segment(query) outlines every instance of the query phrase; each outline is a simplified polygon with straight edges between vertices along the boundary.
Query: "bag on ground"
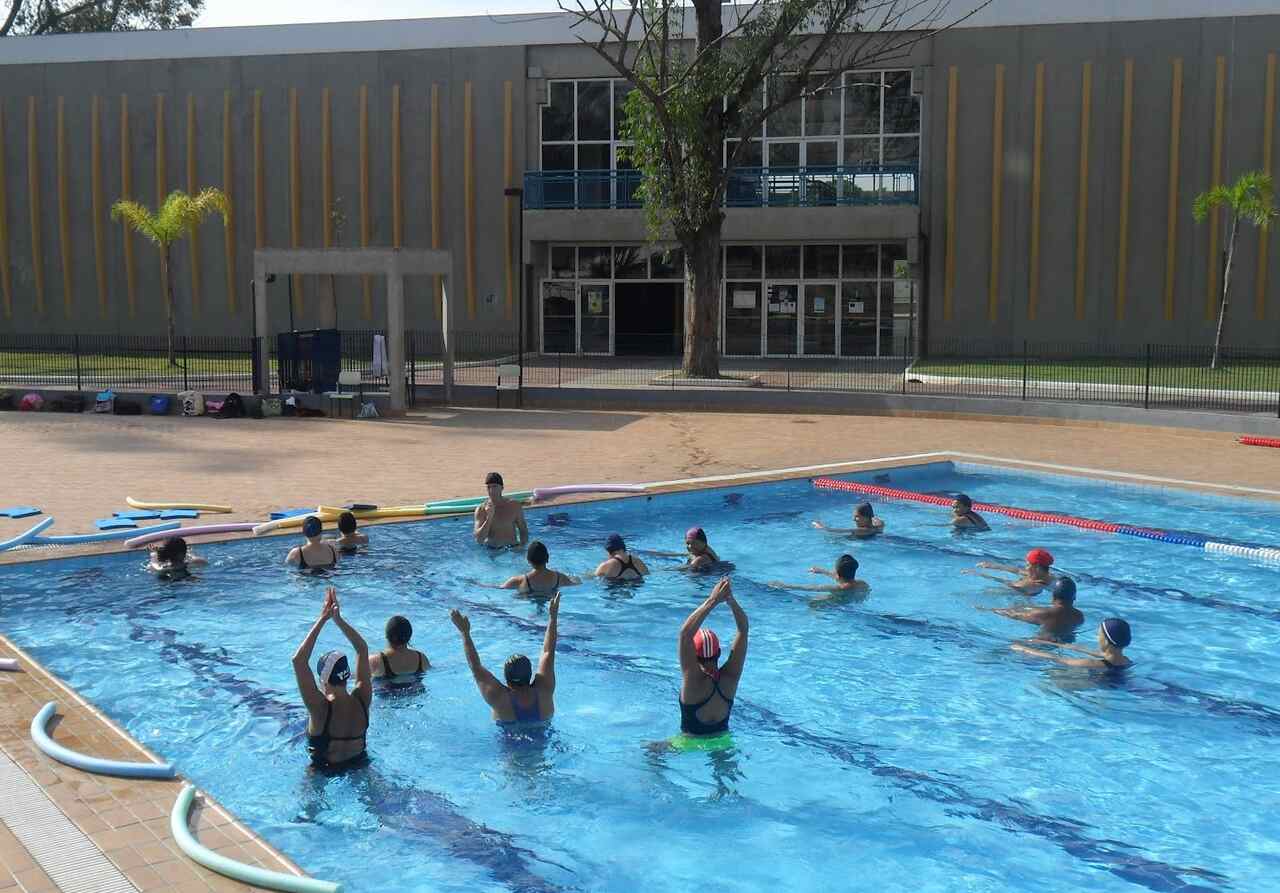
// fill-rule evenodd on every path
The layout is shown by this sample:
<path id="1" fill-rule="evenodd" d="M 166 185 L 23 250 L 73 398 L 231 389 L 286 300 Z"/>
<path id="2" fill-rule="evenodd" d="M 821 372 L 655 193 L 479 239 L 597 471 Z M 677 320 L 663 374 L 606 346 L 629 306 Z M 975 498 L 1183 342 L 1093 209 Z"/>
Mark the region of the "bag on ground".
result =
<path id="1" fill-rule="evenodd" d="M 225 419 L 230 418 L 241 418 L 245 416 L 245 408 L 243 398 L 237 393 L 233 392 L 227 395 L 217 413 L 217 418 Z"/>
<path id="2" fill-rule="evenodd" d="M 115 394 L 110 388 L 96 394 L 93 412 L 98 413 L 112 413 L 114 409 Z"/>
<path id="3" fill-rule="evenodd" d="M 203 394 L 195 391 L 183 391 L 178 394 L 182 410 L 182 416 L 196 416 L 203 415 L 205 411 L 205 403 Z"/>
<path id="4" fill-rule="evenodd" d="M 167 415 L 170 410 L 170 400 L 168 396 L 164 395 L 151 395 L 149 402 L 149 407 L 152 415 Z"/>

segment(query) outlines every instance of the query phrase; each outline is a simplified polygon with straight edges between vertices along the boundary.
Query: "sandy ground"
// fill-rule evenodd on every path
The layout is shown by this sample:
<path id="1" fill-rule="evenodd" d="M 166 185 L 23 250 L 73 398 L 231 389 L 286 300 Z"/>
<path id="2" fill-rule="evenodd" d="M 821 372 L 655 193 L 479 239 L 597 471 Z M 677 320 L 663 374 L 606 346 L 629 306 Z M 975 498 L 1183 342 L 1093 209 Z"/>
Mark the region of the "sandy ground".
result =
<path id="1" fill-rule="evenodd" d="M 92 532 L 94 520 L 126 508 L 125 496 L 151 501 L 183 500 L 231 504 L 232 515 L 206 515 L 202 521 L 263 520 L 272 509 L 358 502 L 392 505 L 482 494 L 485 472 L 502 470 L 511 490 L 588 481 L 644 482 L 950 450 L 1219 483 L 1280 489 L 1280 450 L 1241 446 L 1229 434 L 1093 423 L 1033 423 L 1009 420 L 810 415 L 443 409 L 417 412 L 402 420 L 356 421 L 309 419 L 232 420 L 5 413 L 0 416 L 0 448 L 9 461 L 0 489 L 0 506 L 31 503 L 58 519 L 48 534 Z M 0 552 L 0 562 L 70 554 L 67 549 Z M 35 519 L 0 519 L 0 540 L 27 529 Z"/>

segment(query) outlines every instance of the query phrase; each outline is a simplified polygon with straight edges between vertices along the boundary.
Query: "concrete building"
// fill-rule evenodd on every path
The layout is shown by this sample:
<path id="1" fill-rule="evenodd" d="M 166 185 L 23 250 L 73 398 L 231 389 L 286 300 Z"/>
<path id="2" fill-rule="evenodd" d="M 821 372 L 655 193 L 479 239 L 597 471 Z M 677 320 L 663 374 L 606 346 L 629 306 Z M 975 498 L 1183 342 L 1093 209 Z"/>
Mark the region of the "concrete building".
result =
<path id="1" fill-rule="evenodd" d="M 193 334 L 252 334 L 252 253 L 255 247 L 387 246 L 448 249 L 454 257 L 450 288 L 462 332 L 516 332 L 522 274 L 530 344 L 548 353 L 649 353 L 673 350 L 682 327 L 682 259 L 670 245 L 649 245 L 632 173 L 619 160 L 618 107 L 626 87 L 570 30 L 570 18 L 541 15 L 20 38 L 0 40 L 0 333 L 159 333 L 165 324 L 156 250 L 109 220 L 110 202 L 126 195 L 151 203 L 172 189 L 219 185 L 234 199 L 231 226 L 208 222 L 175 255 L 179 330 Z M 884 355 L 901 353 L 922 334 L 932 343 L 1007 341 L 1199 344 L 1212 338 L 1226 229 L 1221 221 L 1196 225 L 1189 209 L 1196 193 L 1250 169 L 1274 170 L 1280 16 L 1263 0 L 1088 0 L 998 0 L 968 21 L 917 46 L 906 60 L 845 75 L 841 90 L 808 100 L 767 123 L 730 188 L 726 207 L 723 342 L 726 354 Z M 375 328 L 385 314 L 382 282 L 305 276 L 268 286 L 272 328 Z M 1275 347 L 1280 339 L 1280 245 L 1249 227 L 1241 235 L 1227 335 L 1230 343 Z M 439 329 L 439 287 L 426 277 L 406 284 L 409 327 Z M 525 188 L 524 217 L 505 187 Z"/>

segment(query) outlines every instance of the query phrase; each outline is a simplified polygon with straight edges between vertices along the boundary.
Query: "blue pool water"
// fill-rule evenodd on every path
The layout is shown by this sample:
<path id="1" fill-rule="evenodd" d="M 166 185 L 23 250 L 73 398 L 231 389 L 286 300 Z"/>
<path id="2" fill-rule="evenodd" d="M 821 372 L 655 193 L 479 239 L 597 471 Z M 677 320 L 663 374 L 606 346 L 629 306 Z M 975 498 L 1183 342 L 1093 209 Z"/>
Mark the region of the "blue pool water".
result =
<path id="1" fill-rule="evenodd" d="M 499 581 L 524 569 L 520 556 L 472 547 L 466 520 L 378 527 L 371 548 L 326 580 L 301 577 L 282 566 L 284 539 L 205 547 L 212 564 L 196 581 L 166 585 L 144 573 L 139 555 L 81 558 L 0 570 L 0 628 L 317 877 L 344 881 L 349 891 L 636 891 L 848 889 L 891 884 L 921 891 L 1276 890 L 1280 856 L 1280 606 L 1275 602 L 1280 569 L 1186 547 L 991 516 L 992 533 L 962 537 L 945 527 L 945 509 L 877 500 L 888 535 L 849 545 L 811 529 L 812 518 L 846 526 L 854 498 L 797 481 L 530 511 L 531 532 L 550 546 L 553 566 L 574 573 L 595 568 L 607 533 L 620 531 L 634 548 L 678 551 L 685 528 L 702 523 L 722 557 L 735 562 L 734 591 L 752 619 L 750 652 L 732 721 L 735 747 L 722 753 L 653 754 L 644 745 L 678 729 L 676 630 L 714 581 L 662 569 L 641 586 L 614 588 L 591 582 L 563 593 L 556 719 L 545 737 L 510 739 L 495 728 L 466 668 L 448 608 L 469 612 L 481 657 L 495 670 L 512 651 L 537 652 L 546 615 L 542 606 L 470 581 Z M 369 736 L 372 766 L 365 774 L 325 779 L 305 771 L 304 722 L 288 659 L 316 616 L 328 582 L 338 585 L 346 615 L 377 648 L 388 615 L 406 613 L 434 666 L 419 686 L 377 691 Z M 1241 541 L 1280 545 L 1275 505 L 942 463 L 888 475 L 895 486 L 1136 524 L 1192 530 Z M 960 571 L 983 559 L 1015 562 L 1032 545 L 1046 545 L 1079 582 L 1088 642 L 1099 618 L 1120 614 L 1132 623 L 1136 666 L 1121 683 L 1016 655 L 1007 644 L 1034 629 L 973 608 L 1014 603 L 1015 597 Z M 829 565 L 845 549 L 856 555 L 873 590 L 865 604 L 818 607 L 805 594 L 766 588 L 771 579 L 811 582 L 810 564 Z M 721 607 L 709 623 L 728 643 L 733 620 Z M 330 626 L 316 652 L 346 643 Z"/>

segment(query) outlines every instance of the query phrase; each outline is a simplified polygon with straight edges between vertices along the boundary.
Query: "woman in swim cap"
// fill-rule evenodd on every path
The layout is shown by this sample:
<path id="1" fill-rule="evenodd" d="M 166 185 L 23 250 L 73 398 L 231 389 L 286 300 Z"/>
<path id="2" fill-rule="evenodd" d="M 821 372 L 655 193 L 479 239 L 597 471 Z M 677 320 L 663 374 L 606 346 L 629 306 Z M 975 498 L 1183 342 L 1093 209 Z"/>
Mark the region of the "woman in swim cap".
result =
<path id="1" fill-rule="evenodd" d="M 953 514 L 950 522 L 952 527 L 957 530 L 986 531 L 990 529 L 984 519 L 973 510 L 970 497 L 962 493 L 956 495 L 953 505 Z"/>
<path id="2" fill-rule="evenodd" d="M 868 538 L 876 536 L 884 531 L 884 521 L 874 515 L 874 511 L 870 503 L 865 502 L 856 506 L 853 511 L 853 527 L 848 529 L 827 527 L 823 521 L 813 521 L 812 526 L 817 529 L 822 530 L 830 534 L 855 538 Z"/>
<path id="3" fill-rule="evenodd" d="M 372 676 L 376 678 L 414 674 L 423 672 L 431 666 L 424 652 L 408 647 L 414 630 L 411 623 L 405 616 L 394 615 L 386 622 L 385 635 L 388 645 L 387 649 L 370 657 Z"/>
<path id="4" fill-rule="evenodd" d="M 1118 618 L 1109 618 L 1102 621 L 1098 629 L 1098 652 L 1079 645 L 1036 639 L 1036 643 L 1083 653 L 1088 658 L 1072 658 L 1036 649 L 1020 643 L 1012 643 L 1011 648 L 1022 653 L 1054 661 L 1063 665 L 1110 671 L 1123 671 L 1134 663 L 1124 655 L 1124 649 L 1132 642 L 1131 629 L 1125 620 Z"/>
<path id="5" fill-rule="evenodd" d="M 748 643 L 748 617 L 734 598 L 728 577 L 720 579 L 706 600 L 689 615 L 680 629 L 678 640 L 678 652 L 682 675 L 679 703 L 681 714 L 681 731 L 686 735 L 707 736 L 722 734 L 728 730 L 729 719 L 745 662 Z M 703 629 L 702 625 L 715 607 L 722 602 L 729 606 L 733 614 L 737 630 L 729 658 L 719 667 L 720 641 L 711 629 Z"/>
<path id="6" fill-rule="evenodd" d="M 340 551 L 347 554 L 356 552 L 358 547 L 367 545 L 369 541 L 368 536 L 358 531 L 358 524 L 355 515 L 350 511 L 345 511 L 339 516 L 338 525 L 340 536 L 333 541 Z"/>
<path id="7" fill-rule="evenodd" d="M 491 709 L 493 718 L 501 725 L 543 722 L 551 719 L 555 711 L 554 694 L 556 685 L 555 668 L 555 653 L 558 636 L 558 614 L 560 595 L 556 592 L 548 602 L 548 621 L 537 674 L 533 676 L 531 662 L 526 655 L 512 655 L 504 665 L 505 686 L 482 663 L 472 639 L 469 618 L 456 609 L 450 612 L 451 620 L 462 636 L 465 655 L 480 693 Z"/>
<path id="8" fill-rule="evenodd" d="M 504 589 L 515 589 L 521 594 L 538 598 L 551 596 L 563 587 L 581 584 L 581 579 L 547 568 L 550 553 L 544 543 L 535 540 L 529 544 L 526 555 L 530 570 L 524 574 L 511 577 L 500 586 Z"/>
<path id="9" fill-rule="evenodd" d="M 367 644 L 356 630 L 342 617 L 335 587 L 328 587 L 321 614 L 294 655 L 292 662 L 299 690 L 308 712 L 308 747 L 313 768 L 329 771 L 347 769 L 362 764 L 366 758 L 366 740 L 371 702 L 371 671 Z M 321 630 L 330 619 L 334 621 L 356 651 L 356 685 L 350 693 L 346 688 L 351 674 L 347 657 L 340 651 L 331 651 L 322 656 L 316 666 L 317 677 L 312 676 L 309 664 L 311 655 Z"/>
<path id="10" fill-rule="evenodd" d="M 772 581 L 765 585 L 775 588 L 845 595 L 858 592 L 865 592 L 869 590 L 869 584 L 855 577 L 860 564 L 852 555 L 844 554 L 837 559 L 833 570 L 815 566 L 809 568 L 809 573 L 829 576 L 834 582 L 830 584 L 795 584 L 778 581 Z M 822 598 L 814 601 L 824 601 Z"/>
<path id="11" fill-rule="evenodd" d="M 623 538 L 616 533 L 609 535 L 604 546 L 609 557 L 597 567 L 594 575 L 611 581 L 636 581 L 648 574 L 649 570 L 643 561 L 628 552 Z"/>
<path id="12" fill-rule="evenodd" d="M 302 570 L 313 569 L 325 569 L 335 567 L 338 562 L 338 549 L 331 541 L 321 540 L 323 526 L 319 517 L 311 515 L 304 520 L 302 532 L 307 541 L 304 545 L 292 549 L 288 554 L 286 561 Z"/>
<path id="13" fill-rule="evenodd" d="M 189 569 L 194 566 L 207 564 L 206 560 L 189 552 L 185 539 L 179 536 L 173 536 L 151 546 L 148 570 L 155 574 L 159 579 L 170 580 L 182 579 L 190 576 Z"/>
<path id="14" fill-rule="evenodd" d="M 1035 596 L 1051 585 L 1055 579 L 1050 570 L 1054 562 L 1053 554 L 1042 548 L 1033 548 L 1026 554 L 1024 567 L 1001 565 L 986 561 L 980 561 L 976 567 L 1018 575 L 1012 582 L 987 574 L 982 574 L 969 570 L 962 573 L 972 574 L 996 581 L 1022 595 Z"/>
<path id="15" fill-rule="evenodd" d="M 699 571 L 708 570 L 721 560 L 719 556 L 709 545 L 705 530 L 700 525 L 691 528 L 686 532 L 685 539 L 686 550 L 689 556 L 686 569 Z"/>

